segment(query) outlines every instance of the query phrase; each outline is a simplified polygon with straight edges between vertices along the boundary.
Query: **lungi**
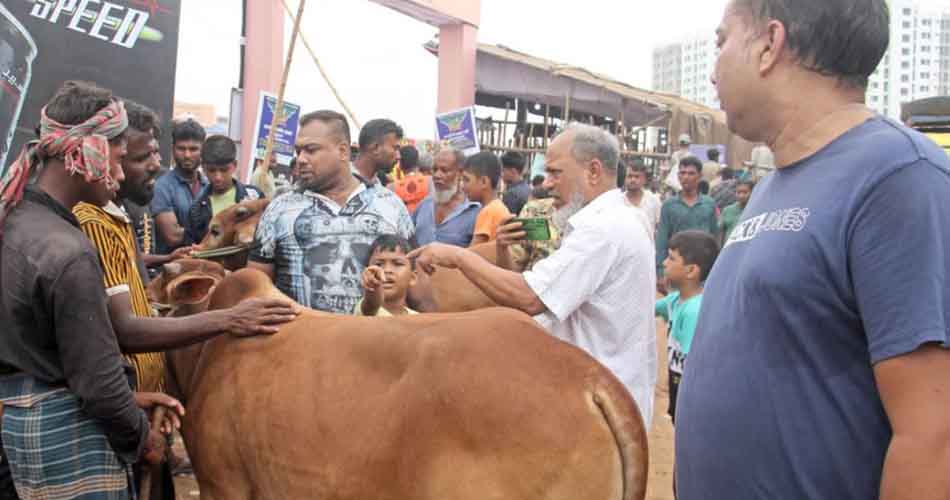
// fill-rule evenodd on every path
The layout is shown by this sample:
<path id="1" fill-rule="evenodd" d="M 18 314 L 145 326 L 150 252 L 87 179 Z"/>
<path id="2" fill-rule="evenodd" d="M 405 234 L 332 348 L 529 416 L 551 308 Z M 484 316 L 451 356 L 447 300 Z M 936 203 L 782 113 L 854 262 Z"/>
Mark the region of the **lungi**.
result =
<path id="1" fill-rule="evenodd" d="M 78 398 L 66 388 L 50 386 L 27 375 L 0 376 L 0 400 L 3 404 L 2 429 L 2 443 L 20 500 L 53 500 L 64 499 L 103 500 L 126 500 L 135 497 L 130 487 L 131 465 L 122 464 L 108 442 L 105 432 L 97 422 L 82 412 Z"/>

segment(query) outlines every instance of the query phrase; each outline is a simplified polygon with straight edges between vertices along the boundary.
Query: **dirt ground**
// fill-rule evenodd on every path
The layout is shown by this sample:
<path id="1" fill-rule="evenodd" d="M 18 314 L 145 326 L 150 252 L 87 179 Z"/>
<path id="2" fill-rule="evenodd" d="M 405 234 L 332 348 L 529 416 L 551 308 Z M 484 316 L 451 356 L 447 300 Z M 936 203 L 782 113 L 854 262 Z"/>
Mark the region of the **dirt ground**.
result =
<path id="1" fill-rule="evenodd" d="M 672 478 L 674 449 L 673 444 L 673 428 L 670 420 L 666 415 L 668 396 L 666 356 L 666 324 L 658 320 L 657 329 L 658 363 L 658 379 L 655 394 L 654 414 L 652 428 L 649 434 L 650 458 L 650 472 L 646 500 L 673 500 L 672 487 Z M 200 496 L 197 484 L 193 475 L 183 475 L 175 478 L 177 500 L 194 500 Z M 179 436 L 176 440 L 176 450 L 180 455 L 184 455 L 184 449 Z"/>

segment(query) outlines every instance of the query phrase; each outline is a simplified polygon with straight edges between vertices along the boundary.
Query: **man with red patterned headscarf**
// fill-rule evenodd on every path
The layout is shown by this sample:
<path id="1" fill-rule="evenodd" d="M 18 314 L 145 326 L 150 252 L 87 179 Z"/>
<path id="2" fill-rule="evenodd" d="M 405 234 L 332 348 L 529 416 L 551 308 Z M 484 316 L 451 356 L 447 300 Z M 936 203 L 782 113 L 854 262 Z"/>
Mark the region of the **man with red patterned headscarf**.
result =
<path id="1" fill-rule="evenodd" d="M 175 425 L 182 408 L 176 400 L 161 394 L 134 393 L 130 367 L 124 363 L 110 321 L 98 255 L 70 211 L 79 201 L 103 206 L 112 199 L 123 174 L 120 164 L 126 149 L 124 134 L 129 122 L 123 105 L 109 91 L 90 84 L 67 81 L 42 111 L 39 141 L 29 144 L 0 183 L 0 323 L 5 331 L 0 338 L 0 401 L 2 405 L 2 445 L 16 491 L 5 488 L 0 497 L 31 499 L 125 499 L 131 497 L 130 467 L 141 458 L 157 463 L 164 454 L 164 438 L 151 428 L 144 409 L 162 406 L 174 409 L 169 414 Z M 172 421 L 162 425 L 167 432 Z"/>

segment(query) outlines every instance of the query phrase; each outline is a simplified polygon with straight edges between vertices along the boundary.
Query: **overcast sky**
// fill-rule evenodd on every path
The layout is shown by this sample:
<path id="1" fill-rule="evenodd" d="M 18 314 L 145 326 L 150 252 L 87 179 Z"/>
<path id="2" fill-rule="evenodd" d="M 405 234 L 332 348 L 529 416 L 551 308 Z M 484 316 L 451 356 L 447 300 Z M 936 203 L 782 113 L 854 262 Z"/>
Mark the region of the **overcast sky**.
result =
<path id="1" fill-rule="evenodd" d="M 651 54 L 654 46 L 687 34 L 712 33 L 718 25 L 726 0 L 483 0 L 479 42 L 497 44 L 544 58 L 583 67 L 647 89 L 651 83 Z M 367 0 L 308 0 L 301 29 L 349 106 L 362 122 L 386 116 L 402 124 L 409 136 L 421 138 L 432 137 L 437 88 L 437 59 L 421 48 L 438 30 Z M 219 115 L 228 115 L 230 89 L 238 83 L 241 0 L 182 0 L 181 26 L 176 87 L 176 100 L 215 104 Z M 325 108 L 341 110 L 304 48 L 298 44 L 288 83 L 287 99 L 302 105 L 305 112 Z M 287 22 L 285 43 L 289 43 L 291 24 Z M 250 0 L 271 1 L 280 9 L 280 0 Z M 297 0 L 287 1 L 295 11 Z"/>

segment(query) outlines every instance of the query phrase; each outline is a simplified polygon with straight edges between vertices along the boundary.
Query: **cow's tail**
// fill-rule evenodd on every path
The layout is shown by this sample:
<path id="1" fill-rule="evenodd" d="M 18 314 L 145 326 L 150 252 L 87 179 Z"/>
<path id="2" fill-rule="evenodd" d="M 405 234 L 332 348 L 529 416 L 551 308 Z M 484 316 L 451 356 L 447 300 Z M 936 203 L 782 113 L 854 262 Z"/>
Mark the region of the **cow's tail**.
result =
<path id="1" fill-rule="evenodd" d="M 647 436 L 642 417 L 636 405 L 617 380 L 608 380 L 606 384 L 598 384 L 593 393 L 593 401 L 600 409 L 615 439 L 619 452 L 622 468 L 623 492 L 621 499 L 626 500 L 641 500 L 645 498 L 649 464 L 649 457 Z"/>

